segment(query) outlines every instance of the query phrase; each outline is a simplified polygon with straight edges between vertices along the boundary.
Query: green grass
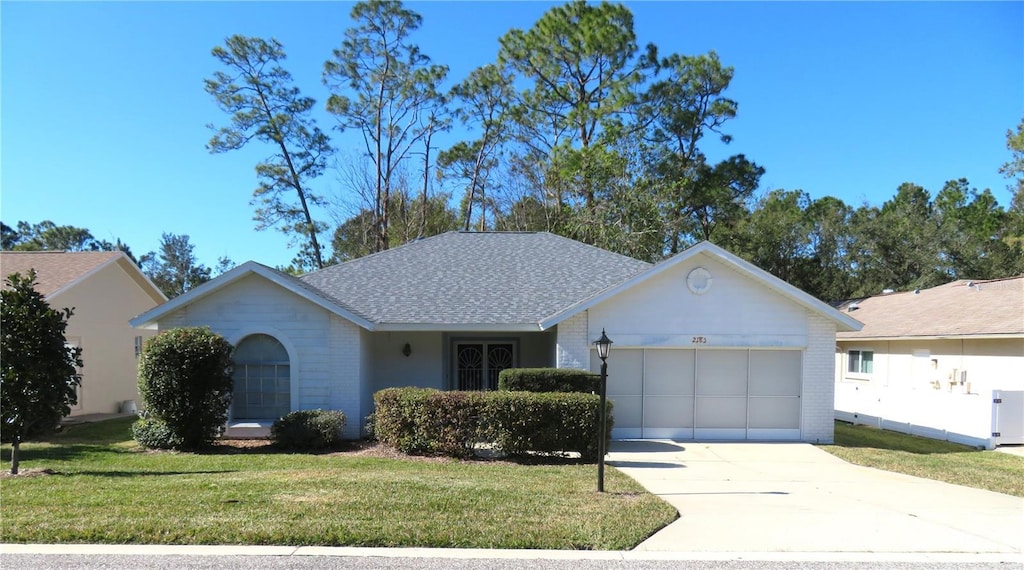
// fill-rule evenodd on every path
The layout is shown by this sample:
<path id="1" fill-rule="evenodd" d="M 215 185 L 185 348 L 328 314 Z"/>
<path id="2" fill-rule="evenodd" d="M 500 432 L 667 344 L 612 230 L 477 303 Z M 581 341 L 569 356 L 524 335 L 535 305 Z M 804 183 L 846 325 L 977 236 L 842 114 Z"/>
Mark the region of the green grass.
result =
<path id="1" fill-rule="evenodd" d="M 629 549 L 676 518 L 677 511 L 613 468 L 606 470 L 606 494 L 597 494 L 595 465 L 522 465 L 500 462 L 399 459 L 360 456 L 348 453 L 315 455 L 266 452 L 218 452 L 198 454 L 142 451 L 128 437 L 129 418 L 72 427 L 46 441 L 22 445 L 22 470 L 52 469 L 52 475 L 7 477 L 0 482 L 0 539 L 4 542 L 69 543 L 250 544 L 570 549 Z M 0 448 L 0 459 L 10 462 L 10 446 Z"/>
<path id="2" fill-rule="evenodd" d="M 855 426 L 842 422 L 836 422 L 834 445 L 820 446 L 826 451 L 850 463 L 1017 496 L 1024 497 L 1024 458 L 996 451 L 983 451 L 970 447 L 943 441 L 919 437 L 863 426 Z"/>

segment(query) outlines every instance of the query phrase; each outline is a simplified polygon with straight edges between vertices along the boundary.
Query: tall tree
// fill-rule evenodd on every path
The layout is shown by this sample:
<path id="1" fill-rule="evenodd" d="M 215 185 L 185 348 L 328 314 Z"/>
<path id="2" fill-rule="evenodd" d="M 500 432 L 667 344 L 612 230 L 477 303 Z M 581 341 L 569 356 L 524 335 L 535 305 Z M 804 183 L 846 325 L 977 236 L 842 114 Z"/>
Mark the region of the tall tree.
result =
<path id="1" fill-rule="evenodd" d="M 292 84 L 292 75 L 280 65 L 287 55 L 277 40 L 234 35 L 226 39 L 224 47 L 216 46 L 211 54 L 228 70 L 215 72 L 211 78 L 205 80 L 206 91 L 214 97 L 219 107 L 231 116 L 229 124 L 217 130 L 206 147 L 212 154 L 241 149 L 253 139 L 274 147 L 274 154 L 255 166 L 260 185 L 253 193 L 252 203 L 256 208 L 254 217 L 259 231 L 276 225 L 285 233 L 295 233 L 304 237 L 317 268 L 323 268 L 322 250 L 316 234 L 322 229 L 312 218 L 311 207 L 322 203 L 322 198 L 309 188 L 309 182 L 322 174 L 327 156 L 333 151 L 328 138 L 316 125 L 310 113 L 316 100 L 301 95 L 299 89 Z M 293 194 L 298 204 L 286 197 Z"/>
<path id="2" fill-rule="evenodd" d="M 1008 257 L 1008 245 L 1000 239 L 1005 222 L 1006 213 L 998 206 L 995 198 L 989 190 L 980 191 L 970 187 L 966 178 L 947 182 L 934 199 L 934 211 L 938 233 L 940 271 L 949 279 L 982 279 L 1004 277 L 1002 265 Z"/>
<path id="3" fill-rule="evenodd" d="M 490 203 L 487 194 L 492 172 L 498 167 L 498 146 L 506 140 L 508 129 L 508 106 L 514 95 L 510 76 L 494 64 L 488 64 L 472 71 L 467 78 L 453 88 L 450 96 L 459 103 L 454 115 L 468 128 L 479 128 L 480 136 L 473 141 L 461 141 L 438 155 L 438 165 L 451 177 L 465 181 L 466 189 L 461 202 L 460 213 L 464 230 L 468 231 L 473 223 L 473 206 L 479 205 L 479 229 L 487 230 L 486 209 Z"/>
<path id="4" fill-rule="evenodd" d="M 857 286 L 853 295 L 860 296 L 876 295 L 888 288 L 893 289 L 936 286 L 947 280 L 939 270 L 937 229 L 929 192 L 921 186 L 911 183 L 902 183 L 895 196 L 880 208 L 868 206 L 859 207 L 853 218 L 856 238 L 856 247 L 851 256 Z"/>
<path id="5" fill-rule="evenodd" d="M 715 239 L 715 230 L 732 227 L 742 218 L 764 172 L 763 168 L 740 154 L 711 165 L 699 145 L 706 136 L 716 135 L 722 143 L 731 143 L 732 137 L 723 131 L 723 126 L 737 115 L 738 104 L 724 95 L 734 75 L 733 67 L 723 66 L 716 52 L 693 56 L 674 54 L 662 58 L 651 48 L 646 56 L 658 77 L 646 92 L 638 113 L 639 123 L 644 126 L 644 141 L 647 153 L 647 174 L 658 192 L 667 231 L 666 248 L 669 254 L 678 252 L 690 241 Z"/>
<path id="6" fill-rule="evenodd" d="M 211 270 L 198 262 L 193 252 L 194 247 L 190 242 L 189 235 L 162 234 L 159 252 L 150 252 L 140 258 L 140 266 L 143 271 L 164 293 L 169 298 L 174 298 L 209 280 L 211 276 Z"/>
<path id="7" fill-rule="evenodd" d="M 597 190 L 604 184 L 600 173 L 607 168 L 602 162 L 616 159 L 608 156 L 610 148 L 615 145 L 635 101 L 634 90 L 644 78 L 642 62 L 638 57 L 632 14 L 624 5 L 608 3 L 589 4 L 584 0 L 573 1 L 550 9 L 528 30 L 513 29 L 500 39 L 499 63 L 527 86 L 516 98 L 512 110 L 519 142 L 524 146 L 523 160 L 541 167 L 544 177 L 543 184 L 558 208 L 581 201 L 585 210 L 595 206 Z"/>
<path id="8" fill-rule="evenodd" d="M 414 148 L 436 132 L 441 83 L 447 75 L 447 66 L 433 64 L 409 38 L 422 22 L 420 15 L 404 7 L 400 1 L 370 0 L 357 3 L 350 14 L 356 25 L 346 30 L 341 46 L 333 51 L 333 57 L 324 63 L 323 82 L 332 92 L 327 102 L 327 110 L 338 118 L 337 128 L 343 132 L 354 129 L 362 135 L 365 150 L 374 168 L 373 224 L 374 252 L 390 248 L 389 228 L 391 199 L 400 166 Z"/>
<path id="9" fill-rule="evenodd" d="M 0 413 L 4 440 L 12 442 L 11 474 L 19 473 L 20 444 L 27 438 L 53 431 L 77 402 L 76 388 L 80 383 L 78 368 L 83 366 L 80 348 L 67 346 L 65 336 L 68 319 L 73 315 L 73 309 L 52 309 L 35 287 L 35 271 L 30 271 L 26 277 L 16 272 L 5 279 L 6 286 L 0 293 L 0 319 L 3 323 L 0 346 Z"/>

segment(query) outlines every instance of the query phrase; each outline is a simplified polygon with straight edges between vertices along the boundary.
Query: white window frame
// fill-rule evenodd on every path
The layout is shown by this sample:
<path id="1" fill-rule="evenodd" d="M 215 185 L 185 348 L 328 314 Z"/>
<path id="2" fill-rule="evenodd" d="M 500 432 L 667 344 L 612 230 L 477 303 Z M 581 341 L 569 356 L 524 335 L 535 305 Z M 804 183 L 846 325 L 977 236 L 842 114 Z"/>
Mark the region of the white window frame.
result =
<path id="1" fill-rule="evenodd" d="M 874 373 L 875 361 L 874 357 L 875 351 L 869 348 L 851 348 L 846 351 L 845 357 L 844 377 L 849 379 L 860 380 L 872 380 Z M 872 364 L 871 372 L 863 372 L 863 365 L 864 361 L 863 356 L 866 353 L 871 355 L 870 360 Z M 851 368 L 854 362 L 854 352 L 857 356 L 858 370 L 854 371 Z"/>

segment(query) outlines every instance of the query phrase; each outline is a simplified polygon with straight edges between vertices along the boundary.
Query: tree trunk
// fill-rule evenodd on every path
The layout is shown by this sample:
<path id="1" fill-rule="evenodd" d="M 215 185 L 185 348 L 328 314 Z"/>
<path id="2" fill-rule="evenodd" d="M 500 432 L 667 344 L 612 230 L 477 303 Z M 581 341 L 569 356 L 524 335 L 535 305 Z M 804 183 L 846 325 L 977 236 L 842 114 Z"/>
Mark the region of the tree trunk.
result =
<path id="1" fill-rule="evenodd" d="M 16 476 L 19 472 L 20 454 L 20 443 L 19 438 L 15 437 L 12 443 L 12 453 L 11 474 Z"/>

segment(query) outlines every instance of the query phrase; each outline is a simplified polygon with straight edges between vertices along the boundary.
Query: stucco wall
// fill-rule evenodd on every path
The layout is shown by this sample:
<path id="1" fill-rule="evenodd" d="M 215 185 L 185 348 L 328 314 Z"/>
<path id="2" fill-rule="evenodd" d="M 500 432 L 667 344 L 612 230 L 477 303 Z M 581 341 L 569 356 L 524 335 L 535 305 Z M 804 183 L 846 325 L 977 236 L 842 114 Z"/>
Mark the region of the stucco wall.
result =
<path id="1" fill-rule="evenodd" d="M 874 387 L 909 390 L 935 390 L 931 382 L 938 379 L 941 391 L 951 391 L 947 380 L 952 370 L 965 371 L 972 392 L 986 393 L 996 389 L 1009 390 L 1024 390 L 1024 339 L 961 339 L 872 341 L 838 340 L 841 351 L 836 354 L 836 382 L 869 383 Z M 869 376 L 848 373 L 848 350 L 870 350 L 874 352 L 874 372 Z M 964 391 L 964 386 L 954 386 L 954 391 Z M 933 368 L 931 360 L 936 360 Z"/>
<path id="2" fill-rule="evenodd" d="M 81 346 L 83 350 L 83 367 L 79 403 L 70 415 L 118 412 L 122 402 L 126 400 L 138 401 L 137 376 L 137 360 L 135 356 L 135 336 L 141 336 L 146 339 L 154 335 L 155 331 L 135 330 L 127 322 L 132 318 L 156 306 L 154 299 L 144 291 L 117 262 L 103 268 L 67 291 L 51 297 L 48 301 L 55 308 L 74 307 L 74 313 L 69 322 L 66 334 L 69 343 Z"/>

